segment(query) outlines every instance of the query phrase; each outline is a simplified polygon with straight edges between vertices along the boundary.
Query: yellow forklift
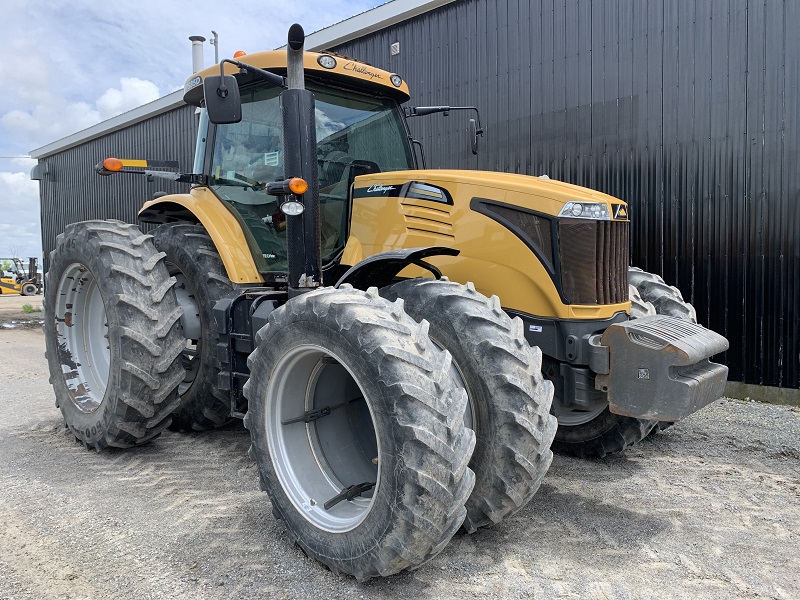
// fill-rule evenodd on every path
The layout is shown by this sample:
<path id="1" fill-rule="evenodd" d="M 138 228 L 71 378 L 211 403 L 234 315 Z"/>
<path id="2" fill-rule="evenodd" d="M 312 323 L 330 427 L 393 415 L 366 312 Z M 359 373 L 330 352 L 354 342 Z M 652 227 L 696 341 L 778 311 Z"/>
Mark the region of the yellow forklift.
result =
<path id="1" fill-rule="evenodd" d="M 23 267 L 23 263 L 21 259 L 15 257 L 13 258 L 0 258 L 0 295 L 5 294 L 19 294 L 23 296 L 32 296 L 42 293 L 42 280 L 41 275 L 38 271 L 38 258 L 30 257 L 27 270 Z"/>

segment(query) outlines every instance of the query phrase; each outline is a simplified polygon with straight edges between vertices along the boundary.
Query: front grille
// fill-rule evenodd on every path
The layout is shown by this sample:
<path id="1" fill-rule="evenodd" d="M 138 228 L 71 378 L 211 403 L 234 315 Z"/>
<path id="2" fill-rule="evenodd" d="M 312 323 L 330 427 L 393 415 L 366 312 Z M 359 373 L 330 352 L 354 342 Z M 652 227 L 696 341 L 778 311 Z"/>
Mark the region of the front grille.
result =
<path id="1" fill-rule="evenodd" d="M 559 219 L 558 223 L 559 247 L 562 293 L 569 304 L 599 305 L 620 303 L 628 300 L 629 230 L 629 223 L 621 221 L 600 221 L 581 219 Z"/>

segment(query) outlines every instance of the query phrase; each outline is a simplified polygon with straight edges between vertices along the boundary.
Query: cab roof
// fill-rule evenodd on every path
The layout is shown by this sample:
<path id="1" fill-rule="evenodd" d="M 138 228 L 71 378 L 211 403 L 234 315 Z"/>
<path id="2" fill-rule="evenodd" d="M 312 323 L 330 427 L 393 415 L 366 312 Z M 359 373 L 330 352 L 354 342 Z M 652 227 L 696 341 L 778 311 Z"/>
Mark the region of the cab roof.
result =
<path id="1" fill-rule="evenodd" d="M 401 79 L 399 87 L 392 82 L 392 73 L 335 53 L 304 52 L 304 68 L 306 77 L 316 79 L 354 89 L 386 96 L 396 99 L 401 104 L 410 98 L 408 87 L 405 81 Z M 244 55 L 236 58 L 237 61 L 282 75 L 286 74 L 286 50 L 276 50 Z M 220 75 L 220 65 L 214 65 L 190 76 L 184 87 L 184 99 L 187 104 L 199 106 L 203 98 L 203 82 L 207 76 Z M 241 85 L 254 79 L 250 76 L 242 76 L 234 65 L 225 62 L 224 71 L 226 75 L 236 75 Z M 335 60 L 335 66 L 328 68 L 322 67 L 318 59 L 322 56 L 329 56 Z"/>

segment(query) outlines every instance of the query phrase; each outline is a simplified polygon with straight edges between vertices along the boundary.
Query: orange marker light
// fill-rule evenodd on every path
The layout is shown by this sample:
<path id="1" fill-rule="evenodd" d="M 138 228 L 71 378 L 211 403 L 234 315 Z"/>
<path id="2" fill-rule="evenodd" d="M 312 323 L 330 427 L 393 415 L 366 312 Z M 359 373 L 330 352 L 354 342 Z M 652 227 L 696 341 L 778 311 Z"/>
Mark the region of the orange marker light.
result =
<path id="1" fill-rule="evenodd" d="M 123 166 L 122 161 L 116 158 L 107 158 L 103 160 L 103 168 L 108 171 L 115 172 L 122 170 Z"/>
<path id="2" fill-rule="evenodd" d="M 247 53 L 246 52 L 242 50 L 238 50 L 233 54 L 233 58 L 238 58 L 244 56 L 246 56 Z"/>
<path id="3" fill-rule="evenodd" d="M 289 187 L 290 191 L 294 194 L 304 194 L 308 188 L 308 184 L 305 180 L 301 178 L 296 177 L 291 179 L 289 183 Z"/>

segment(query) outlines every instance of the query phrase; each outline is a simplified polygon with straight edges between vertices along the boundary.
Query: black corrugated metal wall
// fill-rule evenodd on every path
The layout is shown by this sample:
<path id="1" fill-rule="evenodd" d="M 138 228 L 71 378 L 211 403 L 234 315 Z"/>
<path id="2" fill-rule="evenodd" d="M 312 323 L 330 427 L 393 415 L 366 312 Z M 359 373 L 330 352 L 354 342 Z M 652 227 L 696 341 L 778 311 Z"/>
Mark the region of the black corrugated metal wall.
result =
<path id="1" fill-rule="evenodd" d="M 412 132 L 425 143 L 428 166 L 496 170 L 549 176 L 603 191 L 630 202 L 634 219 L 632 257 L 634 264 L 662 275 L 696 305 L 701 322 L 726 335 L 732 344 L 724 359 L 730 367 L 732 381 L 800 388 L 800 167 L 798 163 L 798 117 L 800 85 L 800 2 L 789 0 L 461 0 L 335 49 L 401 75 L 409 81 L 414 105 L 478 105 L 487 130 L 478 158 L 470 154 L 463 114 L 438 115 L 412 120 Z M 390 56 L 391 43 L 400 42 L 400 55 Z"/>
<path id="2" fill-rule="evenodd" d="M 107 157 L 159 160 L 177 160 L 181 171 L 190 172 L 193 164 L 197 131 L 197 119 L 194 107 L 184 106 L 42 159 L 39 163 L 46 163 L 49 171 L 40 181 L 41 215 L 42 235 L 45 269 L 49 267 L 49 253 L 53 250 L 56 236 L 64 230 L 67 224 L 90 219 L 116 219 L 136 224 L 138 210 L 157 190 L 172 193 L 187 192 L 190 186 L 160 179 L 149 183 L 144 176 L 121 174 L 101 177 L 94 170 L 95 165 Z"/>

